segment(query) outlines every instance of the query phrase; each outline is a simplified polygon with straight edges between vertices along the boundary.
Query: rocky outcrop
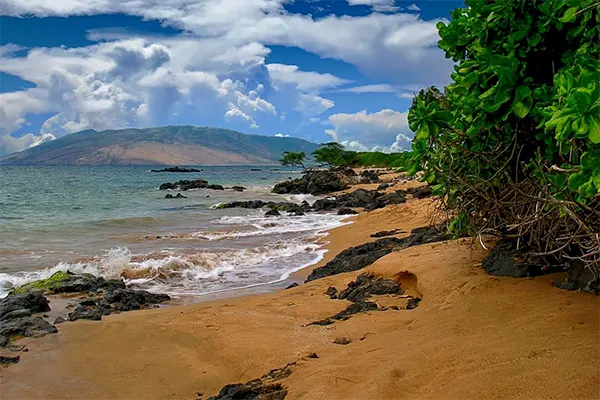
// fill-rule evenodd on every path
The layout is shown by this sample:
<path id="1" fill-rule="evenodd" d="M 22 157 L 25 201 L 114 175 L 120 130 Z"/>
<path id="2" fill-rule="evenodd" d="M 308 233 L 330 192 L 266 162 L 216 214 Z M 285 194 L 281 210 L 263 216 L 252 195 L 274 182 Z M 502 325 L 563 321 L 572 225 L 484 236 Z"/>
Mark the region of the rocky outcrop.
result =
<path id="1" fill-rule="evenodd" d="M 352 209 L 348 208 L 340 208 L 337 213 L 337 215 L 357 215 L 358 213 L 358 212 Z"/>
<path id="2" fill-rule="evenodd" d="M 252 380 L 244 384 L 240 383 L 227 385 L 223 387 L 217 395 L 207 398 L 207 400 L 283 400 L 287 396 L 288 392 L 281 384 L 275 382 L 289 377 L 292 373 L 292 368 L 297 363 L 291 363 L 282 368 L 272 370 L 260 378 Z M 198 398 L 202 397 L 202 393 L 198 393 Z"/>
<path id="3" fill-rule="evenodd" d="M 69 314 L 69 320 L 74 321 L 80 319 L 97 320 L 101 320 L 102 316 L 128 311 L 148 308 L 152 308 L 156 305 L 170 300 L 170 296 L 163 294 L 155 294 L 142 290 L 136 290 L 120 288 L 114 288 L 106 291 L 101 295 L 96 298 L 92 298 L 81 301 L 74 311 Z"/>
<path id="4" fill-rule="evenodd" d="M 381 179 L 379 177 L 377 172 L 373 170 L 364 170 L 360 173 L 360 177 L 358 183 L 367 184 L 380 183 Z"/>
<path id="5" fill-rule="evenodd" d="M 313 205 L 314 211 L 328 211 L 340 208 L 356 208 L 360 207 L 368 211 L 379 209 L 391 204 L 398 204 L 406 202 L 406 195 L 404 191 L 398 191 L 388 194 L 382 193 L 376 190 L 357 189 L 349 193 L 347 193 L 331 198 L 317 200 Z"/>
<path id="6" fill-rule="evenodd" d="M 242 186 L 232 186 L 230 189 L 237 192 L 244 192 L 242 191 L 246 190 L 246 188 Z"/>
<path id="7" fill-rule="evenodd" d="M 187 198 L 187 197 L 182 195 L 181 193 L 177 193 L 176 197 L 171 194 L 167 194 L 166 193 L 165 198 L 170 199 L 176 198 L 178 199 L 183 198 Z"/>
<path id="8" fill-rule="evenodd" d="M 192 189 L 202 189 L 208 187 L 208 181 L 201 179 L 195 180 L 181 180 L 173 183 L 169 182 L 164 183 L 159 186 L 159 190 L 179 190 L 184 191 Z"/>
<path id="9" fill-rule="evenodd" d="M 372 295 L 384 295 L 399 296 L 405 293 L 404 291 L 396 280 L 374 276 L 376 275 L 365 273 L 358 276 L 355 281 L 349 283 L 347 288 L 343 290 L 338 294 L 336 288 L 330 287 L 325 294 L 334 299 L 347 300 L 353 302 L 347 308 L 331 317 L 316 321 L 308 325 L 313 325 L 324 326 L 333 324 L 337 321 L 344 321 L 348 319 L 353 315 L 370 311 L 382 311 L 386 309 L 381 307 L 376 303 L 368 300 Z M 409 297 L 408 303 L 412 308 L 406 307 L 408 309 L 414 309 L 420 300 Z"/>
<path id="10" fill-rule="evenodd" d="M 281 213 L 275 209 L 268 210 L 265 214 L 266 217 L 281 216 Z"/>
<path id="11" fill-rule="evenodd" d="M 370 237 L 375 238 L 379 238 L 397 235 L 397 234 L 406 233 L 406 232 L 401 229 L 393 229 L 395 230 L 384 231 L 380 231 L 370 235 Z"/>
<path id="12" fill-rule="evenodd" d="M 432 196 L 433 192 L 432 188 L 428 185 L 423 185 L 425 186 L 420 186 L 408 189 L 406 192 L 411 195 L 414 197 L 412 198 L 421 199 L 426 198 Z"/>
<path id="13" fill-rule="evenodd" d="M 596 275 L 589 266 L 586 266 L 582 261 L 574 260 L 569 267 L 567 278 L 563 281 L 558 281 L 552 282 L 556 287 L 567 290 L 582 290 L 587 291 L 596 295 L 600 295 L 600 276 Z"/>
<path id="14" fill-rule="evenodd" d="M 523 249 L 517 249 L 516 241 L 512 240 L 499 240 L 489 254 L 482 262 L 482 267 L 488 274 L 496 276 L 508 276 L 517 278 L 524 277 L 530 277 L 559 272 L 563 272 L 563 268 L 559 266 L 551 266 L 545 263 L 535 264 L 525 261 L 520 260 L 524 258 L 520 256 L 524 253 Z"/>
<path id="15" fill-rule="evenodd" d="M 307 282 L 325 277 L 342 273 L 355 271 L 363 268 L 371 264 L 380 258 L 394 251 L 400 250 L 417 245 L 436 242 L 445 240 L 449 240 L 452 237 L 438 227 L 423 227 L 412 230 L 410 236 L 402 239 L 394 238 L 384 238 L 347 249 L 338 254 L 335 258 L 322 267 L 315 268 L 307 278 Z"/>
<path id="16" fill-rule="evenodd" d="M 251 209 L 255 209 L 268 208 L 272 210 L 295 213 L 296 212 L 310 211 L 310 206 L 306 207 L 307 202 L 306 205 L 289 202 L 267 202 L 260 200 L 252 200 L 250 201 L 237 201 L 226 203 L 220 204 L 214 208 L 219 209 L 238 208 Z"/>
<path id="17" fill-rule="evenodd" d="M 203 170 L 192 168 L 184 168 L 176 166 L 177 167 L 170 167 L 162 169 L 151 169 L 151 172 L 163 172 L 182 173 L 202 172 Z"/>
<path id="18" fill-rule="evenodd" d="M 272 192 L 278 194 L 304 194 L 321 195 L 348 189 L 350 184 L 346 170 L 327 170 L 325 171 L 315 171 L 309 172 L 299 178 L 282 182 L 275 185 Z"/>
<path id="19" fill-rule="evenodd" d="M 32 314 L 50 311 L 48 300 L 41 293 L 37 292 L 36 293 L 12 294 L 0 300 L 0 347 L 4 347 L 9 345 L 11 340 L 16 337 L 38 337 L 57 332 L 57 328 L 50 324 L 40 317 L 33 317 Z"/>
<path id="20" fill-rule="evenodd" d="M 222 185 L 214 184 L 210 184 L 206 186 L 206 189 L 216 190 L 220 190 L 220 191 L 224 190 L 224 187 Z"/>
<path id="21" fill-rule="evenodd" d="M 122 281 L 113 279 L 109 280 L 89 274 L 75 274 L 68 271 L 67 272 L 59 271 L 54 274 L 49 278 L 29 283 L 13 290 L 13 294 L 29 293 L 38 291 L 47 294 L 69 293 L 94 292 L 100 289 L 108 289 L 125 288 L 125 284 Z"/>

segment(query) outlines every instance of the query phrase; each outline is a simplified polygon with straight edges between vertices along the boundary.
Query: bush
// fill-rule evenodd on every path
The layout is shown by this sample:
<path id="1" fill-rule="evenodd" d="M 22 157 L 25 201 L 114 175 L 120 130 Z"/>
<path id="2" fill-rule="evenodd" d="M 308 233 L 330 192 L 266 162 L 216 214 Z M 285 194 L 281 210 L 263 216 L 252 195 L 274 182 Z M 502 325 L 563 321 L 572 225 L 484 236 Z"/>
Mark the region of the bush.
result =
<path id="1" fill-rule="evenodd" d="M 516 238 L 527 249 L 530 256 L 551 258 L 552 262 L 576 259 L 597 267 L 600 262 L 600 39 L 600 3 L 596 0 L 466 0 L 467 9 L 453 10 L 451 22 L 437 24 L 441 38 L 438 44 L 455 63 L 452 82 L 443 93 L 435 88 L 423 89 L 414 99 L 408 115 L 410 128 L 415 132 L 409 172 L 424 171 L 424 177 L 444 199 L 455 217 L 449 226 L 457 233 L 491 233 Z"/>

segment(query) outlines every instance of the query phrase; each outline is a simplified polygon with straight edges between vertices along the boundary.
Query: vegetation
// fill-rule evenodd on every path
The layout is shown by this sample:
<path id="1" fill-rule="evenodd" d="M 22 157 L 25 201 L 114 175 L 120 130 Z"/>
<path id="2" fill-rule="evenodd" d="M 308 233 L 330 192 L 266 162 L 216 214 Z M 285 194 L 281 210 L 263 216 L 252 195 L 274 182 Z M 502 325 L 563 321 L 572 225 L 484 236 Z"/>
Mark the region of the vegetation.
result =
<path id="1" fill-rule="evenodd" d="M 58 271 L 48 278 L 32 282 L 24 285 L 13 290 L 13 294 L 21 294 L 28 293 L 32 291 L 41 291 L 47 294 L 52 293 L 58 288 L 66 281 L 70 279 L 70 277 L 67 273 L 62 271 Z"/>
<path id="2" fill-rule="evenodd" d="M 456 233 L 490 233 L 518 239 L 518 243 L 532 257 L 543 257 L 549 262 L 568 262 L 578 260 L 597 269 L 600 263 L 600 113 L 600 1 L 594 0 L 466 0 L 467 9 L 454 9 L 450 23 L 439 22 L 439 47 L 456 63 L 450 84 L 443 93 L 435 88 L 423 89 L 414 99 L 408 115 L 410 127 L 416 134 L 405 166 L 409 172 L 423 171 L 425 180 L 434 185 L 436 192 L 443 196 L 446 207 L 454 217 L 449 228 Z"/>
<path id="3" fill-rule="evenodd" d="M 304 152 L 284 152 L 280 161 L 281 165 L 302 167 L 305 172 L 310 169 L 309 164 L 316 168 L 331 167 L 404 167 L 408 162 L 412 153 L 407 152 L 403 153 L 363 152 L 358 152 L 346 150 L 342 145 L 336 142 L 321 144 L 319 148 L 312 152 L 313 159 L 309 159 Z"/>

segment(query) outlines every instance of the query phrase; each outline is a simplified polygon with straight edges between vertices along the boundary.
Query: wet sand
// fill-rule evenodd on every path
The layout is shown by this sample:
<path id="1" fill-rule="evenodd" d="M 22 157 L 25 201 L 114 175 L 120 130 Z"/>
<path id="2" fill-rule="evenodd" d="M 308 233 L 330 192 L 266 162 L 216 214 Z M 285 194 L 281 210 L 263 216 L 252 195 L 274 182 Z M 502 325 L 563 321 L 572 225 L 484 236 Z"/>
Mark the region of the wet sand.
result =
<path id="1" fill-rule="evenodd" d="M 195 399 L 200 392 L 205 398 L 217 393 L 223 385 L 255 379 L 271 370 L 296 361 L 290 376 L 280 381 L 288 390 L 288 399 L 600 399 L 600 298 L 587 293 L 562 291 L 552 286 L 553 276 L 525 279 L 489 277 L 479 266 L 487 251 L 467 239 L 417 246 L 385 256 L 365 270 L 400 281 L 408 292 L 423 298 L 417 309 L 367 312 L 328 326 L 303 326 L 342 311 L 350 302 L 330 299 L 322 293 L 331 285 L 342 289 L 364 270 L 321 279 L 287 290 L 175 307 L 111 315 L 99 322 L 81 321 L 59 324 L 59 334 L 25 341 L 29 349 L 18 364 L 0 370 L 0 392 L 2 399 L 81 399 Z M 410 200 L 406 203 L 355 216 L 353 224 L 333 229 L 327 238 L 329 251 L 321 265 L 346 248 L 372 240 L 371 233 L 398 228 L 407 231 L 429 223 L 431 200 Z M 353 340 L 346 346 L 332 343 L 339 336 Z M 399 300 L 383 297 L 375 300 L 386 305 Z M 295 280 L 309 275 L 309 269 L 295 273 Z M 314 351 L 319 358 L 305 357 Z"/>

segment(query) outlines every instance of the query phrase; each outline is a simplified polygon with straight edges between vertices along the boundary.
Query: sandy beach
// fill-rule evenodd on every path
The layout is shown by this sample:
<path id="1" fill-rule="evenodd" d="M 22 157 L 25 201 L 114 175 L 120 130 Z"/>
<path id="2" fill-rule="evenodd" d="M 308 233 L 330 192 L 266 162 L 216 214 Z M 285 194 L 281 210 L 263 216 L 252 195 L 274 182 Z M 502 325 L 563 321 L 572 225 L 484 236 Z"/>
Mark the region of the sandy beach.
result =
<path id="1" fill-rule="evenodd" d="M 99 322 L 79 321 L 59 325 L 59 334 L 23 341 L 29 349 L 18 364 L 0 370 L 2 399 L 191 399 L 213 397 L 226 384 L 249 381 L 291 363 L 289 376 L 276 381 L 288 390 L 287 399 L 600 399 L 600 298 L 585 292 L 568 292 L 551 286 L 556 275 L 530 279 L 499 278 L 487 275 L 479 265 L 488 252 L 470 238 L 417 246 L 387 255 L 364 270 L 319 279 L 291 289 L 189 305 L 111 315 Z M 401 228 L 400 238 L 408 235 L 409 230 L 429 224 L 432 206 L 431 199 L 413 200 L 352 217 L 354 223 L 331 230 L 326 240 L 328 251 L 320 266 L 346 248 L 375 240 L 369 236 L 378 231 Z M 361 313 L 327 326 L 305 325 L 336 314 L 348 306 L 348 301 L 331 299 L 323 293 L 332 285 L 340 291 L 364 271 L 399 281 L 407 294 L 423 299 L 417 309 L 405 310 L 406 298 L 379 295 L 373 299 L 380 305 L 400 308 Z M 311 267 L 296 273 L 295 280 L 308 276 Z M 351 341 L 345 345 L 332 343 L 340 337 Z"/>

